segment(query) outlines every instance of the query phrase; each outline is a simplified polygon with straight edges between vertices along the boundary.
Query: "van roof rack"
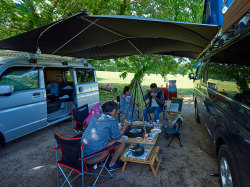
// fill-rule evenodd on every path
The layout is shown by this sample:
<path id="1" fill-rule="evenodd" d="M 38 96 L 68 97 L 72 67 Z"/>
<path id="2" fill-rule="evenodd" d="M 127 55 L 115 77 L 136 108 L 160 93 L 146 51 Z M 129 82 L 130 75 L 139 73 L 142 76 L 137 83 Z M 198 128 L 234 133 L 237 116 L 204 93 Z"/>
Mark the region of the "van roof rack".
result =
<path id="1" fill-rule="evenodd" d="M 33 53 L 23 52 L 14 51 L 6 50 L 2 50 L 4 51 L 0 51 L 0 56 L 10 56 L 17 57 L 15 56 L 21 57 L 34 58 L 34 54 Z"/>
<path id="2" fill-rule="evenodd" d="M 46 54 L 37 54 L 25 52 L 21 52 L 8 50 L 3 50 L 5 51 L 0 51 L 0 56 L 4 56 L 19 57 L 26 57 L 30 59 L 44 60 L 46 59 L 58 61 L 73 61 L 79 63 L 88 64 L 86 60 L 81 58 L 70 57 L 54 55 Z"/>

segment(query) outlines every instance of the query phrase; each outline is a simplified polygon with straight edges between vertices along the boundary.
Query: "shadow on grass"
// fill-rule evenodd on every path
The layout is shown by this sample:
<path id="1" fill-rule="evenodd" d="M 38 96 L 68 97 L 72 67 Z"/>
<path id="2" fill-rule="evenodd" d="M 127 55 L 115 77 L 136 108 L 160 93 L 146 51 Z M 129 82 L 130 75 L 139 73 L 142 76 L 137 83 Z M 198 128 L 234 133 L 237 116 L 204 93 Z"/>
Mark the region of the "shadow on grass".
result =
<path id="1" fill-rule="evenodd" d="M 107 101 L 113 100 L 115 101 L 117 100 L 117 96 L 120 96 L 122 94 L 123 90 L 124 87 L 128 85 L 128 84 L 113 83 L 112 86 L 113 87 L 117 88 L 117 92 L 108 91 L 99 89 L 99 92 L 100 102 L 103 103 Z M 185 89 L 183 88 L 179 88 L 181 89 L 177 89 L 178 97 L 188 97 L 192 96 L 193 92 L 193 89 L 191 88 Z M 150 84 L 149 86 L 142 86 L 143 93 L 145 94 L 146 90 L 151 88 L 149 88 Z M 107 85 L 105 84 L 100 84 L 103 85 Z M 132 92 L 132 87 L 131 90 Z"/>

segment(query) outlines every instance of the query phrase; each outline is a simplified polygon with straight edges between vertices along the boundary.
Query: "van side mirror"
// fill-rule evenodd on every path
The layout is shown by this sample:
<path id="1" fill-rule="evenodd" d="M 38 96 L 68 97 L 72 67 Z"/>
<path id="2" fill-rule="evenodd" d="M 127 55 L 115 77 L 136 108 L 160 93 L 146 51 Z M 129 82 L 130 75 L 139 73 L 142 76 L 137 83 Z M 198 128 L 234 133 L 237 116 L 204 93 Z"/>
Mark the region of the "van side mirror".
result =
<path id="1" fill-rule="evenodd" d="M 194 79 L 194 73 L 190 73 L 189 75 L 189 79 Z"/>
<path id="2" fill-rule="evenodd" d="M 13 85 L 0 85 L 0 95 L 9 95 L 14 92 L 14 88 Z"/>

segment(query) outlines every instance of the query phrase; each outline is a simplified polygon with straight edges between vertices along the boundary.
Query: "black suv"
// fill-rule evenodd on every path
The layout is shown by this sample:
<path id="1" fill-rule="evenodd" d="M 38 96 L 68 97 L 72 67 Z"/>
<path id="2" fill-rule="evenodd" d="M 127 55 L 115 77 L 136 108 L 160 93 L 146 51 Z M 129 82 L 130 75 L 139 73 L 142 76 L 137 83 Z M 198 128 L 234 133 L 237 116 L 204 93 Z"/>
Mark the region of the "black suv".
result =
<path id="1" fill-rule="evenodd" d="M 217 154 L 219 171 L 222 186 L 249 186 L 250 174 L 250 124 L 249 120 L 250 114 L 250 91 L 249 87 L 250 83 L 250 66 L 249 62 L 250 44 L 250 30 L 248 29 L 243 36 L 239 37 L 229 44 L 221 47 L 220 50 L 214 50 L 203 57 L 196 71 L 196 74 L 190 74 L 189 78 L 194 79 L 194 87 L 195 117 L 197 122 L 201 122 L 207 130 Z"/>

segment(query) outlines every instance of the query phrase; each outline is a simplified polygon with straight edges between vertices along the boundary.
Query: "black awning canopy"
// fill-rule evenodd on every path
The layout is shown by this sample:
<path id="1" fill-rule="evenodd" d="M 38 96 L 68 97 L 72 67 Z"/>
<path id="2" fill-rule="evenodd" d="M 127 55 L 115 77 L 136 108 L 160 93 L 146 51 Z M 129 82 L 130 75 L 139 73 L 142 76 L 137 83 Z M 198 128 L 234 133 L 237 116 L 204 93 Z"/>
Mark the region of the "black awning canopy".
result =
<path id="1" fill-rule="evenodd" d="M 218 26 L 209 25 L 173 22 L 161 20 L 146 18 L 130 16 L 106 15 L 108 16 L 95 15 L 86 15 L 83 13 L 79 13 L 66 19 L 58 21 L 10 38 L 0 41 L 0 49 L 5 49 L 19 51 L 30 52 L 35 53 L 39 47 L 41 53 L 89 59 L 107 59 L 142 54 L 162 54 L 193 58 L 197 58 L 200 53 L 204 50 L 218 31 Z"/>

